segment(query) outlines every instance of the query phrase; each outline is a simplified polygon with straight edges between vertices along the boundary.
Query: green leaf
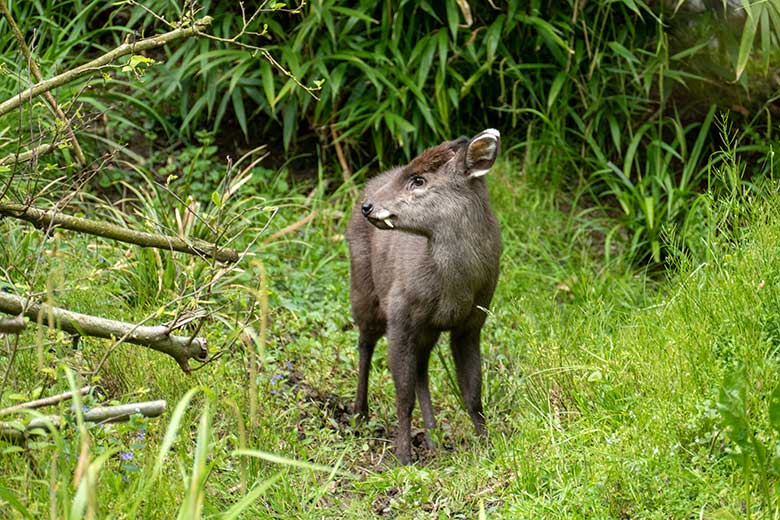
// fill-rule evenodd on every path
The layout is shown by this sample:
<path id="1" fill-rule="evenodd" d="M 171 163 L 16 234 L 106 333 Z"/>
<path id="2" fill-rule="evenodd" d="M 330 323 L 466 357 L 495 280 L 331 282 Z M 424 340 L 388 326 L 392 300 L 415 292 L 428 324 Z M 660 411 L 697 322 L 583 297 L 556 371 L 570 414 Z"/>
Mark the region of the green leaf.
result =
<path id="1" fill-rule="evenodd" d="M 340 6 L 329 6 L 328 9 L 341 14 L 359 19 L 368 23 L 377 24 L 380 22 L 373 18 L 358 10 Z"/>
<path id="2" fill-rule="evenodd" d="M 33 517 L 30 513 L 28 509 L 23 505 L 12 491 L 0 485 L 0 499 L 5 501 L 14 509 L 25 518 L 32 519 Z"/>
<path id="3" fill-rule="evenodd" d="M 449 42 L 446 31 L 445 29 L 441 29 L 438 34 L 437 37 L 439 60 L 439 67 L 438 74 L 443 81 L 446 76 L 447 66 L 447 61 L 449 46 Z"/>
<path id="4" fill-rule="evenodd" d="M 641 17 L 641 13 L 638 8 L 634 0 L 622 0 L 622 3 Z"/>
<path id="5" fill-rule="evenodd" d="M 744 450 L 749 450 L 751 446 L 748 433 L 749 427 L 746 410 L 747 377 L 744 367 L 739 369 L 728 372 L 719 391 L 717 407 L 728 438 Z"/>
<path id="6" fill-rule="evenodd" d="M 436 132 L 437 128 L 431 112 L 430 107 L 426 104 L 425 100 L 420 98 L 416 98 L 415 100 L 418 108 L 423 117 L 430 128 Z"/>
<path id="7" fill-rule="evenodd" d="M 496 50 L 501 37 L 505 15 L 502 14 L 498 16 L 488 29 L 485 36 L 485 40 L 487 55 L 487 60 L 491 63 L 494 59 Z"/>
<path id="8" fill-rule="evenodd" d="M 780 433 L 780 384 L 778 384 L 770 395 L 769 402 L 768 413 L 770 426 L 776 433 Z"/>
<path id="9" fill-rule="evenodd" d="M 330 466 L 326 466 L 314 463 L 302 461 L 254 449 L 240 449 L 233 452 L 234 456 L 244 456 L 256 458 L 269 462 L 298 468 L 305 469 L 339 475 L 350 478 L 355 478 L 352 474 Z"/>
<path id="10" fill-rule="evenodd" d="M 517 17 L 520 21 L 533 26 L 537 28 L 540 33 L 548 38 L 567 53 L 571 54 L 573 51 L 563 39 L 561 36 L 559 29 L 547 21 L 537 16 L 528 16 L 524 15 Z"/>
<path id="11" fill-rule="evenodd" d="M 420 42 L 426 44 L 425 50 L 423 51 L 417 71 L 417 85 L 421 90 L 427 81 L 432 64 L 432 63 L 437 46 L 437 42 L 435 38 L 431 37 L 426 37 Z"/>
<path id="12" fill-rule="evenodd" d="M 288 149 L 294 132 L 297 126 L 297 104 L 293 103 L 287 103 L 283 109 L 283 144 L 286 151 Z"/>
<path id="13" fill-rule="evenodd" d="M 248 127 L 246 114 L 242 95 L 240 89 L 236 89 L 231 92 L 232 103 L 235 115 L 245 137 L 248 141 Z"/>
<path id="14" fill-rule="evenodd" d="M 550 111 L 563 85 L 567 78 L 567 75 L 565 71 L 560 71 L 556 76 L 553 81 L 548 95 L 547 104 L 547 111 Z"/>
<path id="15" fill-rule="evenodd" d="M 625 47 L 616 41 L 613 41 L 608 44 L 611 49 L 618 55 L 622 57 L 631 63 L 639 63 L 640 61 L 634 54 Z"/>
<path id="16" fill-rule="evenodd" d="M 609 127 L 615 150 L 620 151 L 622 147 L 621 145 L 622 139 L 622 134 L 614 115 L 610 113 L 607 115 L 607 119 Z"/>
<path id="17" fill-rule="evenodd" d="M 736 75 L 735 80 L 739 79 L 744 71 L 749 59 L 755 37 L 761 11 L 764 9 L 764 5 L 757 3 L 752 5 L 748 2 L 743 2 L 743 6 L 746 16 L 739 48 L 736 69 Z"/>
<path id="18" fill-rule="evenodd" d="M 644 196 L 644 210 L 649 231 L 655 228 L 654 200 L 654 196 Z"/>
<path id="19" fill-rule="evenodd" d="M 459 19 L 459 11 L 454 0 L 446 0 L 446 10 L 448 25 L 451 35 L 453 41 L 457 41 L 457 35 Z"/>
<path id="20" fill-rule="evenodd" d="M 276 102 L 275 95 L 275 82 L 271 64 L 267 61 L 263 60 L 261 63 L 260 70 L 263 87 L 263 91 L 272 111 L 275 111 Z"/>
<path id="21" fill-rule="evenodd" d="M 221 520 L 233 520 L 239 516 L 244 510 L 255 504 L 259 497 L 281 478 L 282 473 L 278 473 L 266 480 L 259 482 L 240 500 L 229 509 L 221 518 Z"/>

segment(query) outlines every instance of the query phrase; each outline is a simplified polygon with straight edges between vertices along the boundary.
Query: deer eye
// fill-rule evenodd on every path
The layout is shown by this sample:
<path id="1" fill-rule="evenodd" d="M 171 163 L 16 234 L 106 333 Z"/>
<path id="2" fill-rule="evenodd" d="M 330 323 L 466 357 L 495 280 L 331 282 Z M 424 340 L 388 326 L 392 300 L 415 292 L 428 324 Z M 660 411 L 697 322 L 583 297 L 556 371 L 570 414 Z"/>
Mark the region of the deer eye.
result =
<path id="1" fill-rule="evenodd" d="M 418 188 L 419 188 L 425 185 L 426 181 L 427 180 L 423 177 L 418 175 L 414 175 L 410 180 L 409 183 L 411 189 Z"/>

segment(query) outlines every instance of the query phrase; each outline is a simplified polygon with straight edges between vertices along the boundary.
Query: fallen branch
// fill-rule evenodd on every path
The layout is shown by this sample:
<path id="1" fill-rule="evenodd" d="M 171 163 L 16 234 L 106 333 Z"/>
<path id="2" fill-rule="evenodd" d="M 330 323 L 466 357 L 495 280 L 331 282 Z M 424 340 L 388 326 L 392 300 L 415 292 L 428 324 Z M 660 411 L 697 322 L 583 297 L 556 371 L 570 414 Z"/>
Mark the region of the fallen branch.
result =
<path id="1" fill-rule="evenodd" d="M 15 334 L 21 332 L 25 327 L 25 323 L 23 318 L 19 316 L 16 317 L 0 319 L 0 334 Z"/>
<path id="2" fill-rule="evenodd" d="M 161 416 L 166 407 L 166 401 L 162 400 L 103 407 L 97 407 L 83 412 L 84 422 L 101 424 L 127 421 L 133 415 L 139 413 L 148 418 Z M 53 428 L 60 428 L 65 422 L 62 416 L 52 415 L 44 417 L 35 418 L 25 424 L 21 425 L 8 422 L 0 422 L 0 438 L 15 443 L 19 443 L 25 440 L 29 434 L 36 430 L 49 431 Z"/>
<path id="3" fill-rule="evenodd" d="M 120 226 L 66 215 L 49 210 L 44 210 L 20 204 L 10 203 L 0 203 L 0 214 L 29 222 L 40 228 L 46 228 L 53 225 L 66 229 L 112 239 L 141 246 L 172 250 L 216 259 L 217 261 L 233 263 L 238 261 L 239 255 L 235 250 L 227 248 L 219 248 L 215 245 L 198 239 L 186 240 L 176 237 L 131 230 Z"/>
<path id="4" fill-rule="evenodd" d="M 41 81 L 0 104 L 0 116 L 4 115 L 29 100 L 53 89 L 96 71 L 123 56 L 133 53 L 138 53 L 165 45 L 177 39 L 189 37 L 198 34 L 211 24 L 211 17 L 207 16 L 196 21 L 191 25 L 185 26 L 163 34 L 143 39 L 130 43 L 126 42 L 109 52 L 87 63 L 67 71 L 47 80 Z"/>
<path id="5" fill-rule="evenodd" d="M 59 403 L 59 402 L 73 398 L 75 392 L 69 391 L 64 393 L 19 404 L 0 410 L 0 416 L 21 410 L 38 408 Z M 78 391 L 78 395 L 86 395 L 91 390 L 91 386 L 85 386 Z"/>
<path id="6" fill-rule="evenodd" d="M 189 359 L 204 361 L 208 358 L 208 346 L 205 338 L 172 335 L 170 327 L 165 325 L 149 326 L 138 325 L 74 312 L 44 304 L 39 303 L 0 291 L 0 312 L 15 315 L 22 314 L 37 323 L 39 315 L 51 317 L 56 328 L 74 334 L 111 339 L 144 346 L 169 355 L 174 358 L 185 373 L 189 373 Z M 43 319 L 42 323 L 47 324 L 50 320 Z"/>

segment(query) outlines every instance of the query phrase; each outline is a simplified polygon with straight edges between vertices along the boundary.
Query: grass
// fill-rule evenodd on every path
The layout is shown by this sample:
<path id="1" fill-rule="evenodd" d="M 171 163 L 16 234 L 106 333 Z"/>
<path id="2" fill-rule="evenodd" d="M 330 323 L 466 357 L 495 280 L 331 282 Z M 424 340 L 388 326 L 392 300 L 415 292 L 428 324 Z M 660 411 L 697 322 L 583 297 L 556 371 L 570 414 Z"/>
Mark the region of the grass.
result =
<path id="1" fill-rule="evenodd" d="M 341 195 L 312 203 L 324 210 L 315 221 L 272 245 L 250 245 L 254 256 L 212 292 L 219 314 L 203 327 L 213 349 L 225 349 L 221 359 L 185 377 L 170 359 L 140 347 L 120 346 L 93 379 L 115 401 L 167 398 L 170 411 L 162 418 L 92 429 L 89 436 L 75 428 L 31 445 L 24 452 L 0 440 L 0 512 L 9 517 L 125 517 L 360 518 L 472 518 L 482 515 L 509 518 L 778 518 L 778 431 L 773 428 L 769 397 L 780 375 L 780 245 L 776 196 L 754 202 L 742 215 L 736 232 L 727 201 L 708 201 L 712 223 L 706 264 L 679 255 L 665 278 L 636 271 L 617 260 L 603 261 L 603 238 L 564 194 L 552 194 L 546 184 L 551 173 L 539 166 L 523 170 L 512 160 L 497 165 L 490 179 L 494 208 L 502 224 L 505 249 L 500 282 L 483 338 L 484 390 L 490 438 L 485 444 L 475 437 L 452 384 L 452 365 L 445 347 L 431 362 L 432 395 L 440 423 L 438 452 L 408 467 L 397 467 L 390 452 L 395 413 L 392 383 L 381 342 L 373 367 L 370 385 L 371 420 L 356 426 L 348 414 L 356 380 L 356 334 L 349 315 L 347 250 L 343 235 L 350 200 Z M 109 248 L 102 242 L 59 231 L 49 243 L 32 288 L 52 286 L 58 302 L 76 310 L 131 320 L 144 319 L 181 288 L 170 280 L 161 290 L 147 263 L 169 265 L 168 252 L 159 261 L 131 248 Z M 78 350 L 60 333 L 24 333 L 20 349 L 0 405 L 73 386 L 63 365 L 83 374 L 93 368 L 107 346 L 106 341 L 83 339 Z M 261 268 L 268 278 L 268 337 L 257 344 L 257 365 L 250 368 L 251 353 L 236 337 L 235 315 L 249 320 L 260 339 L 258 294 Z M 39 246 L 41 234 L 7 220 L 1 224 L 13 247 L 0 248 L 2 266 L 21 265 Z M 171 276 L 190 289 L 208 278 L 191 258 L 177 256 Z M 283 201 L 266 234 L 296 221 L 308 211 L 296 197 Z M 94 489 L 74 485 L 80 459 L 89 462 Z M 145 290 L 156 298 L 128 298 L 127 292 Z M 753 433 L 758 444 L 749 444 L 739 434 Z M 257 403 L 249 404 L 253 387 L 257 389 Z M 11 270 L 5 276 L 23 284 Z M 271 192 L 262 204 L 274 205 Z"/>

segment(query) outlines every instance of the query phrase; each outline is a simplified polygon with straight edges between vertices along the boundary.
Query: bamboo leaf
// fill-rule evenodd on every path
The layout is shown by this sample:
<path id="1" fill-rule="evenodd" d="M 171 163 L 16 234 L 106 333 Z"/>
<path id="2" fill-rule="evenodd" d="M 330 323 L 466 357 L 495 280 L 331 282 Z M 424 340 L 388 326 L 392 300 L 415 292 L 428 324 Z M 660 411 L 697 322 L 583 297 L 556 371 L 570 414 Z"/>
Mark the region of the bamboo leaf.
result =
<path id="1" fill-rule="evenodd" d="M 503 28 L 503 24 L 505 17 L 503 14 L 498 16 L 488 29 L 485 38 L 487 57 L 488 62 L 492 62 L 494 59 L 496 50 L 500 40 Z"/>
<path id="2" fill-rule="evenodd" d="M 431 37 L 427 37 L 420 42 L 426 42 L 426 47 L 422 54 L 417 73 L 417 85 L 421 90 L 427 81 L 436 49 L 437 47 L 437 42 L 435 38 Z"/>
<path id="3" fill-rule="evenodd" d="M 547 104 L 547 111 L 550 111 L 563 85 L 567 78 L 566 72 L 560 71 L 556 76 L 553 81 L 548 95 Z"/>
<path id="4" fill-rule="evenodd" d="M 744 71 L 749 59 L 756 33 L 756 32 L 761 11 L 765 8 L 763 4 L 751 4 L 748 2 L 743 2 L 743 6 L 746 17 L 740 42 L 738 53 L 737 63 L 735 72 L 736 74 L 735 80 L 739 80 Z"/>
<path id="5" fill-rule="evenodd" d="M 0 486 L 0 499 L 5 501 L 14 509 L 20 514 L 24 517 L 29 519 L 33 519 L 33 517 L 29 511 L 21 502 L 12 491 L 2 486 Z"/>
<path id="6" fill-rule="evenodd" d="M 457 37 L 458 25 L 460 19 L 459 14 L 459 10 L 454 0 L 446 0 L 446 10 L 448 26 L 450 31 L 451 35 L 453 41 L 457 41 Z"/>
<path id="7" fill-rule="evenodd" d="M 276 102 L 275 95 L 275 82 L 271 64 L 267 61 L 263 60 L 260 66 L 260 70 L 263 86 L 263 90 L 267 101 L 271 107 L 272 111 L 275 111 Z"/>
<path id="8" fill-rule="evenodd" d="M 353 9 L 346 7 L 332 5 L 327 8 L 330 10 L 339 13 L 346 16 L 353 17 L 368 23 L 378 24 L 380 22 L 373 18 L 358 10 Z"/>
<path id="9" fill-rule="evenodd" d="M 780 384 L 778 384 L 772 392 L 769 399 L 769 406 L 768 413 L 770 425 L 773 430 L 779 434 L 780 434 Z"/>
<path id="10" fill-rule="evenodd" d="M 287 150 L 292 139 L 292 136 L 297 126 L 297 103 L 287 103 L 283 109 L 283 143 L 285 150 Z"/>
<path id="11" fill-rule="evenodd" d="M 246 114 L 242 95 L 240 89 L 232 90 L 231 96 L 235 115 L 245 137 L 248 141 L 248 128 Z"/>

